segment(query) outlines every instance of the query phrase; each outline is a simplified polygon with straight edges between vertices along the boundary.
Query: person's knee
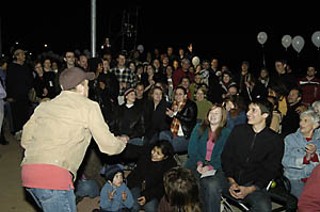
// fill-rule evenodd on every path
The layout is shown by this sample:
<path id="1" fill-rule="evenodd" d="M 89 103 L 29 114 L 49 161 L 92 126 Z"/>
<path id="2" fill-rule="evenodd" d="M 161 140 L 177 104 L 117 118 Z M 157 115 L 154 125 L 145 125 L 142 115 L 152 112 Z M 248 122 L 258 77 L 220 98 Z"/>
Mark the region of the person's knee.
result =
<path id="1" fill-rule="evenodd" d="M 266 200 L 260 200 L 255 202 L 252 208 L 254 212 L 255 211 L 266 212 L 270 212 L 272 210 L 272 206 L 271 201 L 270 202 L 267 198 Z"/>
<path id="2" fill-rule="evenodd" d="M 134 202 L 133 207 L 131 209 L 132 212 L 139 212 L 141 207 L 140 206 L 137 202 Z"/>
<path id="3" fill-rule="evenodd" d="M 76 195 L 81 197 L 88 196 L 91 198 L 93 198 L 97 196 L 99 196 L 99 187 L 95 180 L 87 180 L 85 181 L 80 181 L 77 186 L 76 189 Z"/>
<path id="4" fill-rule="evenodd" d="M 144 209 L 146 211 L 157 211 L 158 205 L 158 201 L 154 199 L 150 201 L 145 204 Z"/>
<path id="5" fill-rule="evenodd" d="M 214 190 L 221 189 L 221 184 L 216 178 L 212 177 L 206 177 L 201 179 L 200 180 L 200 185 L 204 188 L 206 188 L 210 190 Z"/>
<path id="6" fill-rule="evenodd" d="M 255 196 L 248 197 L 250 198 L 249 202 L 253 211 L 257 211 L 266 212 L 271 211 L 272 207 L 272 205 L 270 197 L 265 194 L 261 192 L 254 192 L 256 193 L 251 194 Z"/>
<path id="7" fill-rule="evenodd" d="M 208 177 L 206 178 L 202 178 L 200 181 L 200 188 L 204 190 L 206 194 L 211 194 L 221 193 L 222 191 L 222 186 L 221 184 L 216 178 L 212 177 Z"/>

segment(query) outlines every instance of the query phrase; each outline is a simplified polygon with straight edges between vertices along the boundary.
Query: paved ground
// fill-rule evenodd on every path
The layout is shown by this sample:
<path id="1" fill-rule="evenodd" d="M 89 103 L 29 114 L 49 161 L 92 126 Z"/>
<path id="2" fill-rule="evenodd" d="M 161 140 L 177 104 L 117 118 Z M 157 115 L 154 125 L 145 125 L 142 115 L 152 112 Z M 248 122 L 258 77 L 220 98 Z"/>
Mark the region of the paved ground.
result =
<path id="1" fill-rule="evenodd" d="M 23 151 L 18 142 L 14 137 L 9 134 L 6 136 L 10 143 L 9 145 L 0 145 L 0 190 L 0 211 L 7 212 L 37 212 L 37 207 L 33 205 L 33 201 L 23 189 L 21 186 L 20 171 L 20 162 L 22 158 Z M 78 212 L 91 212 L 94 208 L 98 208 L 99 198 L 92 199 L 88 198 L 84 198 L 78 205 Z M 273 208 L 277 208 L 277 205 L 273 203 Z M 234 211 L 240 211 L 239 209 Z"/>
<path id="2" fill-rule="evenodd" d="M 1 211 L 10 212 L 31 212 L 38 211 L 25 199 L 27 198 L 21 185 L 20 172 L 20 166 L 19 166 L 22 156 L 22 148 L 20 148 L 19 144 L 11 135 L 6 136 L 10 143 L 7 145 L 0 145 L 0 186 L 1 190 L 0 195 L 0 199 Z"/>
<path id="3" fill-rule="evenodd" d="M 37 212 L 37 207 L 33 205 L 33 200 L 29 198 L 29 194 L 24 192 L 23 188 L 21 187 L 20 168 L 20 164 L 22 157 L 23 152 L 20 146 L 18 141 L 12 136 L 9 134 L 6 136 L 10 143 L 7 145 L 0 145 L 0 192 L 0 211 L 7 212 Z M 98 203 L 99 199 L 97 197 L 96 199 L 84 198 L 78 205 L 78 212 L 91 212 L 93 209 L 98 207 Z"/>

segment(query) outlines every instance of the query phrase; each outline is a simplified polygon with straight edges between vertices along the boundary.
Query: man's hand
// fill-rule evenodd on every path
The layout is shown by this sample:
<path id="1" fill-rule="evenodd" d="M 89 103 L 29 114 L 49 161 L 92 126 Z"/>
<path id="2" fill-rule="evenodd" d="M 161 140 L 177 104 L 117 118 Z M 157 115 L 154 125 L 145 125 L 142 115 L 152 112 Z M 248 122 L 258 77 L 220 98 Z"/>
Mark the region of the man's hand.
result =
<path id="1" fill-rule="evenodd" d="M 237 199 L 239 199 L 238 194 L 240 191 L 240 186 L 235 182 L 231 183 L 231 184 L 229 188 L 229 192 L 231 195 L 233 197 Z"/>
<path id="2" fill-rule="evenodd" d="M 249 194 L 255 191 L 256 189 L 256 187 L 254 186 L 239 186 L 239 185 L 235 183 L 230 186 L 229 191 L 231 195 L 232 196 L 237 199 L 243 199 Z"/>
<path id="3" fill-rule="evenodd" d="M 139 205 L 143 206 L 144 204 L 145 206 L 146 200 L 145 196 L 142 196 L 138 198 L 138 201 Z"/>
<path id="4" fill-rule="evenodd" d="M 305 105 L 302 105 L 298 106 L 295 110 L 296 112 L 300 114 L 308 109 Z"/>
<path id="5" fill-rule="evenodd" d="M 127 143 L 130 138 L 126 135 L 120 135 L 122 136 L 117 136 L 117 138 L 125 143 Z"/>

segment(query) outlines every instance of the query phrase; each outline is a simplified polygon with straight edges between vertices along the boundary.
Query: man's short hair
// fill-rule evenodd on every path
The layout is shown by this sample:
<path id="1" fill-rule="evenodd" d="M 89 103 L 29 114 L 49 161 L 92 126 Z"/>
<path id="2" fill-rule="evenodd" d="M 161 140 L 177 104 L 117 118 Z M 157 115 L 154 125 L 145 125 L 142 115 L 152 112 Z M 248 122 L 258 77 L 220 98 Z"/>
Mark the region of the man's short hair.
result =
<path id="1" fill-rule="evenodd" d="M 266 118 L 266 122 L 267 126 L 269 126 L 271 122 L 273 111 L 273 104 L 266 98 L 257 98 L 253 100 L 250 104 L 252 104 L 256 105 L 260 108 L 261 112 L 261 115 L 265 113 L 269 114 L 268 115 L 267 120 Z"/>

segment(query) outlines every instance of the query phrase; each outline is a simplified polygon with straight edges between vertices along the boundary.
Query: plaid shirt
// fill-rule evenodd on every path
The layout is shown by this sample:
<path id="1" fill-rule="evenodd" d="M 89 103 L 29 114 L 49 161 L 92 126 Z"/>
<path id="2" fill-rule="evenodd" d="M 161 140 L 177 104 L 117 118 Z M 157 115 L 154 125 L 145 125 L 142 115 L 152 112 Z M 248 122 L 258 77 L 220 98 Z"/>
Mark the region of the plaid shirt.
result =
<path id="1" fill-rule="evenodd" d="M 115 67 L 111 69 L 111 72 L 113 72 L 117 78 L 120 84 L 122 83 L 126 83 L 126 88 L 120 86 L 119 95 L 119 96 L 123 96 L 126 89 L 131 87 L 133 88 L 135 87 L 137 83 L 135 75 L 129 68 L 125 68 L 122 72 L 118 67 Z"/>

